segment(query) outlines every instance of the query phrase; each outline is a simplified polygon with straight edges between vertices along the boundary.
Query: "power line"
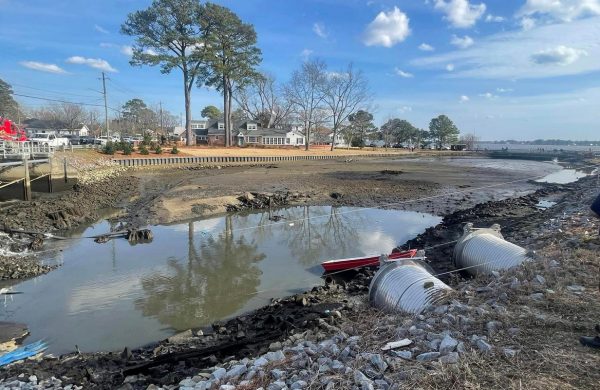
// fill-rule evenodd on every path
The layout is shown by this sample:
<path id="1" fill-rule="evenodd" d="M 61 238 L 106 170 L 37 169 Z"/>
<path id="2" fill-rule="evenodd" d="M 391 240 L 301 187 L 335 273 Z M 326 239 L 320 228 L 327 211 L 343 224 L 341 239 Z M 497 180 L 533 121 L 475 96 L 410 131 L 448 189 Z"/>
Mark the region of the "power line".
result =
<path id="1" fill-rule="evenodd" d="M 47 98 L 36 96 L 21 94 L 17 93 L 13 93 L 13 95 L 23 97 L 34 99 L 50 101 L 64 103 L 68 104 L 81 105 L 88 106 L 103 107 L 103 105 L 99 104 L 93 104 L 89 103 L 79 102 L 68 101 L 60 99 L 55 99 Z"/>
<path id="2" fill-rule="evenodd" d="M 37 96 L 21 94 L 17 93 L 13 93 L 13 95 L 21 97 L 23 97 L 40 100 L 55 102 L 70 104 L 86 106 L 97 107 L 104 107 L 104 105 L 102 104 L 97 104 L 80 102 L 68 101 L 66 100 L 49 98 Z M 108 106 L 108 109 L 112 110 L 118 113 L 122 111 L 121 110 L 117 108 L 115 108 Z M 97 99 L 101 101 L 101 98 Z"/>
<path id="3" fill-rule="evenodd" d="M 37 88 L 28 86 L 21 84 L 12 83 L 11 85 L 20 88 L 24 88 L 39 91 L 44 92 L 61 95 L 67 95 L 81 97 L 90 98 L 94 98 L 93 96 L 77 94 L 68 92 L 56 91 Z"/>

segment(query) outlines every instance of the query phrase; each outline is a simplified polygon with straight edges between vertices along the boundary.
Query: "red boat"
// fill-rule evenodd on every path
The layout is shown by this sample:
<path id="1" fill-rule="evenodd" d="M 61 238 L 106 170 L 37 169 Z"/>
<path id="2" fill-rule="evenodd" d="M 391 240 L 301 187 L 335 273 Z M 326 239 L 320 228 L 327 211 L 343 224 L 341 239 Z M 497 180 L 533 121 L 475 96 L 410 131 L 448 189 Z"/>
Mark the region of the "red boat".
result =
<path id="1" fill-rule="evenodd" d="M 380 256 L 372 256 L 370 257 L 363 257 L 339 259 L 326 261 L 321 263 L 326 272 L 347 270 L 370 266 L 374 266 L 378 265 Z M 413 249 L 404 251 L 392 253 L 388 255 L 388 260 L 394 260 L 412 258 L 416 255 L 418 249 Z"/>

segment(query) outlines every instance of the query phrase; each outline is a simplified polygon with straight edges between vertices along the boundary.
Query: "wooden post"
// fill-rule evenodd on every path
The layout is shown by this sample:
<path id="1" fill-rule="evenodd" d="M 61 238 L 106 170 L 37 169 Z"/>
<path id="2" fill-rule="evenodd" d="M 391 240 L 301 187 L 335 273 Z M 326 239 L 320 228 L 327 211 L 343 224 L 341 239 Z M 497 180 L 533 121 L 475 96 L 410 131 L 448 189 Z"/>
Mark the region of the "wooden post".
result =
<path id="1" fill-rule="evenodd" d="M 67 165 L 67 161 L 66 157 L 64 157 L 63 162 L 64 178 L 64 182 L 66 183 L 68 182 Z"/>
<path id="2" fill-rule="evenodd" d="M 48 192 L 51 193 L 53 192 L 52 173 L 49 173 L 47 176 L 47 178 Z"/>
<path id="3" fill-rule="evenodd" d="M 31 188 L 29 171 L 28 160 L 26 157 L 23 161 L 24 165 L 24 176 L 23 187 L 24 185 L 23 197 L 25 201 L 30 201 L 31 199 Z"/>

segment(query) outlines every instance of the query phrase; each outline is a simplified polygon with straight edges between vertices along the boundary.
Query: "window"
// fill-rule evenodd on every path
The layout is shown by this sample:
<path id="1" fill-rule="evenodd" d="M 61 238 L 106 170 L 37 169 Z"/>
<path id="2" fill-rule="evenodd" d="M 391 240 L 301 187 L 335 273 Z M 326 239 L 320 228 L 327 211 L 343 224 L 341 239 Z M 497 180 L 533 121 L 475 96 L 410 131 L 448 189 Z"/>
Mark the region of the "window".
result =
<path id="1" fill-rule="evenodd" d="M 256 143 L 257 141 L 257 137 L 255 136 L 249 136 L 247 137 L 248 141 L 246 142 L 251 143 Z"/>
<path id="2" fill-rule="evenodd" d="M 220 122 L 218 124 L 218 129 L 221 130 L 225 128 L 224 123 Z"/>
<path id="3" fill-rule="evenodd" d="M 303 144 L 303 138 L 297 138 L 297 140 L 296 144 L 301 145 L 299 144 Z"/>
<path id="4" fill-rule="evenodd" d="M 290 140 L 291 142 L 290 138 L 286 138 L 286 144 L 290 144 Z"/>
<path id="5" fill-rule="evenodd" d="M 247 126 L 247 130 L 257 130 L 257 126 L 256 124 L 248 123 Z"/>

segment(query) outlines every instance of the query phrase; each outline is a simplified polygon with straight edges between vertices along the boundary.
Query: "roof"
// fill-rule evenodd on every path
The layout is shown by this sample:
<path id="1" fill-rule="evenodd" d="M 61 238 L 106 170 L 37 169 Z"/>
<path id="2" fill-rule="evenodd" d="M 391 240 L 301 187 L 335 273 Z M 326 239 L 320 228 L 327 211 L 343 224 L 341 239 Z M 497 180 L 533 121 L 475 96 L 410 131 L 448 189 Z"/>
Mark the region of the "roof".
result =
<path id="1" fill-rule="evenodd" d="M 252 136 L 277 136 L 282 137 L 294 130 L 288 129 L 264 128 L 263 129 L 257 121 L 247 120 L 235 121 L 232 127 L 232 135 L 236 136 L 241 133 L 245 136 L 249 135 Z M 207 121 L 207 125 L 205 129 L 193 129 L 196 135 L 224 135 L 226 130 L 217 128 L 219 123 L 223 123 L 223 118 L 220 119 Z M 256 124 L 257 126 L 256 130 L 247 130 L 247 124 Z"/>

